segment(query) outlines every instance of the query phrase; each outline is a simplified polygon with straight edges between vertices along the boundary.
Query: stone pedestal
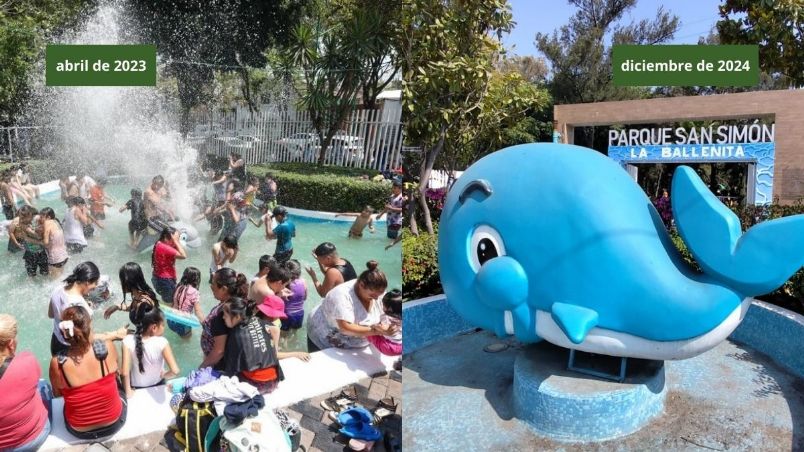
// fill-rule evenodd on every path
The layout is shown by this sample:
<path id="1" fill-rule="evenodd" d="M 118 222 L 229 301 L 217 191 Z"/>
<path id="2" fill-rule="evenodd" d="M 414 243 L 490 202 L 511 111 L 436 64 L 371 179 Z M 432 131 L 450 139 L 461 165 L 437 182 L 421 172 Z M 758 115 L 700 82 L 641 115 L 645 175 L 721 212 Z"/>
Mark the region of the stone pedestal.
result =
<path id="1" fill-rule="evenodd" d="M 626 380 L 622 383 L 608 381 L 567 370 L 568 350 L 543 342 L 524 348 L 517 357 L 515 363 L 513 389 L 513 404 L 515 416 L 525 422 L 539 433 L 554 439 L 573 441 L 601 441 L 627 435 L 638 430 L 663 412 L 666 392 L 664 362 L 629 359 Z"/>

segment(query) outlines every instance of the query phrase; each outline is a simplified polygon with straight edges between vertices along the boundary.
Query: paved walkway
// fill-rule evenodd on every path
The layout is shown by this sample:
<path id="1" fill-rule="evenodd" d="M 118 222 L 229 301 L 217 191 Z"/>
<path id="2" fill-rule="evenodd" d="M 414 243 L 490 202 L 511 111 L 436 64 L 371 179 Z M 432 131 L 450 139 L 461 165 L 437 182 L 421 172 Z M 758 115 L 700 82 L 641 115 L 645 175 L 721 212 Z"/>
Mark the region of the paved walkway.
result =
<path id="1" fill-rule="evenodd" d="M 302 427 L 301 445 L 309 452 L 338 452 L 351 450 L 346 446 L 348 439 L 340 435 L 325 411 L 320 406 L 321 401 L 333 395 L 338 395 L 343 387 L 331 393 L 312 398 L 284 408 Z M 395 371 L 362 380 L 355 384 L 359 403 L 371 411 L 383 397 L 393 397 L 398 405 L 397 414 L 387 417 L 379 427 L 385 436 L 391 435 L 401 442 L 402 414 L 402 373 Z M 72 446 L 60 450 L 64 452 L 160 452 L 169 450 L 161 443 L 165 431 L 162 431 L 127 440 Z M 385 452 L 386 448 L 382 442 L 377 442 L 374 452 Z"/>

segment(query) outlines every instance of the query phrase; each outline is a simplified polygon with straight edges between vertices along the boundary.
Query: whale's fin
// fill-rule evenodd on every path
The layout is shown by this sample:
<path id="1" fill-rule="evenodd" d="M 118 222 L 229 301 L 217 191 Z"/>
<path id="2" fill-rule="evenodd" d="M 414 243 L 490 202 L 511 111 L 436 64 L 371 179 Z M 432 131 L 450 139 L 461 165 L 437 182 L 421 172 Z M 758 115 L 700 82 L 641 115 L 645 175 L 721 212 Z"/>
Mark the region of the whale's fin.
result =
<path id="1" fill-rule="evenodd" d="M 706 273 L 722 281 L 731 288 L 746 296 L 758 295 L 770 292 L 782 285 L 788 278 L 804 265 L 804 215 L 797 215 L 759 223 L 741 235 L 740 220 L 709 191 L 693 169 L 681 165 L 675 171 L 672 183 L 672 210 L 679 233 L 695 258 Z"/>
<path id="2" fill-rule="evenodd" d="M 551 308 L 551 315 L 567 337 L 575 344 L 579 344 L 584 341 L 589 331 L 598 324 L 598 313 L 594 310 L 576 305 L 565 303 L 554 303 Z"/>

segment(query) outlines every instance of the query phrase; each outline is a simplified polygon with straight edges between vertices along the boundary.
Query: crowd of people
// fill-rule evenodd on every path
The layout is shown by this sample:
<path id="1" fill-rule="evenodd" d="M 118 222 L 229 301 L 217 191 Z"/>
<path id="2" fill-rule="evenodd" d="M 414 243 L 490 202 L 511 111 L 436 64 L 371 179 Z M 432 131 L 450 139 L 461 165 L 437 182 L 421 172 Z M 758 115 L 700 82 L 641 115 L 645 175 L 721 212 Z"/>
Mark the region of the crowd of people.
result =
<path id="1" fill-rule="evenodd" d="M 228 172 L 209 172 L 207 183 L 198 200 L 196 220 L 208 220 L 213 241 L 208 279 L 197 267 L 187 266 L 180 273 L 176 263 L 189 256 L 177 231 L 168 224 L 176 218 L 169 183 L 158 174 L 144 190 L 134 188 L 118 212 L 130 211 L 129 246 L 136 249 L 150 229 L 162 227 L 151 251 L 151 277 L 148 281 L 141 265 L 128 261 L 117 270 L 123 301 L 109 301 L 108 281 L 103 282 L 99 266 L 88 260 L 70 266 L 68 261 L 83 252 L 97 228 L 104 228 L 105 209 L 117 203 L 104 192 L 105 182 L 85 174 L 60 178 L 61 198 L 67 207 L 60 222 L 52 208 L 36 209 L 33 204 L 39 193 L 29 188 L 23 167 L 2 174 L 0 191 L 9 225 L 9 252 L 22 252 L 29 276 L 48 275 L 61 281 L 50 296 L 47 314 L 53 321 L 48 374 L 53 396 L 63 396 L 65 429 L 80 439 L 96 439 L 111 436 L 126 423 L 127 401 L 138 389 L 156 386 L 182 374 L 171 347 L 171 341 L 191 339 L 194 321 L 200 324 L 199 345 L 204 357 L 191 374 L 237 379 L 237 384 L 249 385 L 260 397 L 271 393 L 284 378 L 281 361 L 290 357 L 309 362 L 311 352 L 332 348 L 361 348 L 372 344 L 382 355 L 399 356 L 402 352 L 401 310 L 402 296 L 398 289 L 388 290 L 388 280 L 376 261 L 369 260 L 361 273 L 328 242 L 321 243 L 311 253 L 320 268 L 304 267 L 314 284 L 310 288 L 302 277 L 303 264 L 293 257 L 296 228 L 285 207 L 277 205 L 278 186 L 273 177 L 248 178 L 239 155 L 231 155 Z M 36 450 L 45 440 L 52 427 L 44 404 L 32 402 L 47 391 L 39 380 L 42 372 L 31 352 L 17 352 L 17 320 L 9 314 L 0 314 L 0 392 L 14 396 L 0 398 L 0 411 L 14 415 L 0 417 L 0 450 Z M 366 227 L 373 233 L 373 220 L 388 214 L 388 239 L 398 239 L 403 201 L 401 183 L 394 181 L 387 205 L 373 218 L 371 206 L 358 214 L 348 236 L 358 239 Z M 252 264 L 238 258 L 239 246 L 249 220 L 276 244 L 273 254 L 263 254 L 256 263 L 257 271 L 251 279 L 232 267 Z M 127 312 L 126 327 L 106 332 L 95 331 L 92 321 L 99 311 L 108 320 L 118 311 Z M 307 350 L 283 350 L 284 335 L 307 326 Z M 201 306 L 200 286 L 207 280 L 216 303 L 206 315 Z M 304 312 L 309 290 L 314 290 L 323 300 L 309 313 Z M 24 205 L 16 210 L 15 197 L 24 199 Z"/>

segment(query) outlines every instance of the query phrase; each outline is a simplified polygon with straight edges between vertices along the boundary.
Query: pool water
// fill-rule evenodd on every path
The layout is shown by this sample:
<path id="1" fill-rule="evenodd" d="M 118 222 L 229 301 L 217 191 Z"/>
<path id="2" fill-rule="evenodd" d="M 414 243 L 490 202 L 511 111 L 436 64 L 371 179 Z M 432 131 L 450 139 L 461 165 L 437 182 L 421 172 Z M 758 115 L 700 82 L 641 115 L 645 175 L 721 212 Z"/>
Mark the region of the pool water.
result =
<path id="1" fill-rule="evenodd" d="M 53 321 L 47 317 L 50 293 L 60 282 L 46 277 L 29 278 L 26 274 L 21 253 L 11 254 L 4 250 L 0 264 L 0 312 L 13 314 L 18 322 L 18 352 L 28 350 L 35 354 L 46 377 L 50 359 L 49 347 Z M 348 239 L 347 235 L 351 222 L 329 221 L 290 216 L 296 227 L 296 236 L 293 240 L 295 258 L 304 266 L 312 266 L 322 280 L 318 265 L 312 257 L 312 251 L 320 242 L 329 241 L 335 244 L 341 256 L 351 261 L 359 275 L 368 260 L 377 260 L 389 281 L 389 289 L 401 287 L 401 249 L 398 245 L 386 251 L 385 246 L 390 242 L 385 236 L 385 223 L 381 223 L 374 234 L 366 233 L 362 239 Z M 88 260 L 97 264 L 102 274 L 110 276 L 113 303 L 123 300 L 117 271 L 124 263 L 132 261 L 140 264 L 150 285 L 151 268 L 151 252 L 136 253 L 128 248 L 128 232 L 129 210 L 119 214 L 118 209 L 124 204 L 132 187 L 120 185 L 109 185 L 105 192 L 117 200 L 107 211 L 104 230 L 96 230 L 96 234 L 82 254 L 71 256 L 61 280 L 79 263 Z M 211 246 L 218 237 L 208 235 L 209 228 L 206 221 L 194 223 L 203 241 L 202 247 L 188 250 L 188 260 L 177 260 L 176 267 L 179 278 L 186 266 L 195 266 L 202 272 L 203 280 L 200 288 L 203 311 L 208 312 L 218 302 L 213 297 L 206 277 L 211 259 Z M 257 273 L 259 256 L 273 253 L 277 242 L 264 239 L 264 227 L 257 228 L 250 224 L 240 240 L 240 252 L 232 267 L 250 278 Z M 200 329 L 194 329 L 191 338 L 183 339 L 167 328 L 164 334 L 168 339 L 183 373 L 197 367 L 202 359 L 199 341 Z M 127 313 L 116 312 L 109 320 L 103 319 L 102 306 L 93 314 L 93 328 L 97 331 L 110 331 L 128 323 Z M 282 350 L 306 350 L 306 318 L 305 325 L 299 330 L 288 336 Z M 37 208 L 52 207 L 61 220 L 67 209 L 56 193 L 45 195 L 37 204 Z M 306 317 L 321 301 L 308 274 L 302 270 L 302 276 L 308 285 L 308 297 L 304 307 Z M 6 247 L 7 236 L 2 236 L 2 247 Z"/>

